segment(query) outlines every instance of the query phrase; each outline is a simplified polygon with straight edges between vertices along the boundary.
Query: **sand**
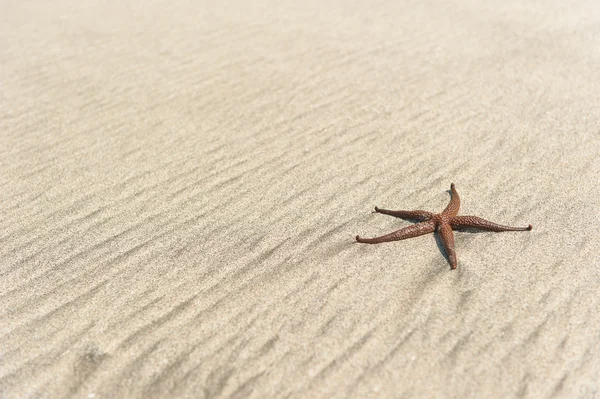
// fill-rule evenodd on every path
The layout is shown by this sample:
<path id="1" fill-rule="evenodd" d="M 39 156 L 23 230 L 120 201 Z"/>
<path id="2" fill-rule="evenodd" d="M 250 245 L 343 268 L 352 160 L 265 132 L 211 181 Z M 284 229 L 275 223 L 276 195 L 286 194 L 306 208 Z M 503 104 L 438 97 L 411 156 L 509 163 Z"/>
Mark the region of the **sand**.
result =
<path id="1" fill-rule="evenodd" d="M 61 0 L 54 2 L 2 2 L 0 20 L 0 398 L 147 398 L 151 397 L 230 398 L 592 398 L 600 396 L 600 3 L 555 1 L 326 1 L 200 2 L 184 1 L 104 2 Z M 531 232 L 455 233 L 459 269 L 452 271 L 434 234 L 379 246 L 353 243 L 354 235 L 375 236 L 406 226 L 411 222 L 372 213 L 374 207 L 439 211 L 446 207 L 452 182 L 462 197 L 461 215 L 473 214 L 505 224 L 535 226 Z"/>

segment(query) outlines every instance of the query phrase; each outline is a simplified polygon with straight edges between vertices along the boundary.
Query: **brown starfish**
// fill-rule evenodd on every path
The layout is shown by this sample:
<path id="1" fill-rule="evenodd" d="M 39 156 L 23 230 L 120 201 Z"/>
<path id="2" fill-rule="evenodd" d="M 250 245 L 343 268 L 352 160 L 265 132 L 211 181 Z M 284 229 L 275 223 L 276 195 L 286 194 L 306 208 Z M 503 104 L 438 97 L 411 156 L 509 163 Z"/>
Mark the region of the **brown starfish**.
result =
<path id="1" fill-rule="evenodd" d="M 460 205 L 460 199 L 453 183 L 451 185 L 451 199 L 449 203 L 442 213 L 434 214 L 430 212 L 419 210 L 410 211 L 402 210 L 397 211 L 375 208 L 376 212 L 402 218 L 416 220 L 420 222 L 414 225 L 409 226 L 383 236 L 372 238 L 362 238 L 356 235 L 356 241 L 360 243 L 374 244 L 400 240 L 415 237 L 434 232 L 436 229 L 440 233 L 443 245 L 447 254 L 452 269 L 457 268 L 457 262 L 454 242 L 453 229 L 475 228 L 474 229 L 499 232 L 506 231 L 525 231 L 532 230 L 532 225 L 525 227 L 515 227 L 500 225 L 475 216 L 457 216 Z"/>

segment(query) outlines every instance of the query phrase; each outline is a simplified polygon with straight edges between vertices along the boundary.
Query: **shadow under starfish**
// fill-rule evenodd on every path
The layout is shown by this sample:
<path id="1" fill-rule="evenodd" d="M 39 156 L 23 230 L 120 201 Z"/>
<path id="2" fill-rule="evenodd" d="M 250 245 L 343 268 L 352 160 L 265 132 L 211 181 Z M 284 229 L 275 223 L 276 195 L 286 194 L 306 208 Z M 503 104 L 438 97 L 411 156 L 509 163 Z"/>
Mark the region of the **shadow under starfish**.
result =
<path id="1" fill-rule="evenodd" d="M 499 232 L 506 231 L 528 231 L 533 229 L 531 224 L 526 227 L 514 227 L 501 225 L 481 218 L 476 216 L 457 216 L 460 205 L 460 198 L 453 183 L 451 185 L 451 199 L 444 211 L 438 214 L 420 210 L 406 211 L 408 210 L 393 210 L 381 209 L 375 206 L 375 212 L 389 215 L 405 219 L 415 220 L 421 222 L 385 235 L 373 238 L 362 238 L 356 235 L 356 241 L 360 243 L 375 244 L 406 239 L 438 231 L 441 237 L 442 243 L 447 254 L 452 269 L 456 269 L 457 265 L 457 261 L 454 242 L 453 229 L 459 229 L 470 228 L 479 230 Z"/>

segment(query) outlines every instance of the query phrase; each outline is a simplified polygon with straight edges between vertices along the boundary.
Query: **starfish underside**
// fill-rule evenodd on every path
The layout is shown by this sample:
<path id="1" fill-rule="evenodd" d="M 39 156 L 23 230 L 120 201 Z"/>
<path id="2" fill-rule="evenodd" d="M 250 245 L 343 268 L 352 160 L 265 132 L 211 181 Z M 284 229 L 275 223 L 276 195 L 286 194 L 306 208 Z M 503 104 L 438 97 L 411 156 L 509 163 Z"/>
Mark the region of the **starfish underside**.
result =
<path id="1" fill-rule="evenodd" d="M 405 219 L 415 220 L 420 223 L 412 225 L 382 236 L 373 238 L 362 238 L 356 235 L 356 241 L 360 243 L 375 244 L 406 239 L 438 231 L 441 237 L 442 242 L 452 269 L 456 269 L 457 265 L 457 261 L 454 242 L 453 229 L 463 229 L 468 228 L 480 230 L 499 232 L 506 231 L 528 231 L 532 229 L 532 224 L 525 227 L 516 227 L 501 225 L 481 218 L 476 216 L 457 216 L 460 205 L 460 199 L 453 183 L 451 185 L 451 200 L 443 212 L 436 214 L 421 210 L 415 210 L 411 211 L 403 210 L 393 210 L 381 209 L 375 206 L 375 212 L 389 215 Z"/>

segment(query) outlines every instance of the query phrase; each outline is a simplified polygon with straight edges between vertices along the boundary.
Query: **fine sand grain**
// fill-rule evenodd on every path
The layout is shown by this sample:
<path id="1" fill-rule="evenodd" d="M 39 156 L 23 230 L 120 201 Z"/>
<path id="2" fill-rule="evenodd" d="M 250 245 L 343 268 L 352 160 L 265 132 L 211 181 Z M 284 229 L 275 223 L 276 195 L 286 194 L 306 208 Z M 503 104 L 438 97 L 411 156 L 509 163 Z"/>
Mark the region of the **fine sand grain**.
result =
<path id="1" fill-rule="evenodd" d="M 323 1 L 74 1 L 0 1 L 0 398 L 443 398 L 599 398 L 600 390 L 600 4 L 596 1 Z M 354 244 L 354 235 L 377 236 L 410 223 L 371 212 L 374 208 L 443 210 L 452 181 L 462 197 L 461 214 L 474 214 L 503 224 L 535 226 L 531 232 L 455 233 L 459 269 L 452 272 L 434 235 L 380 245 Z"/>

